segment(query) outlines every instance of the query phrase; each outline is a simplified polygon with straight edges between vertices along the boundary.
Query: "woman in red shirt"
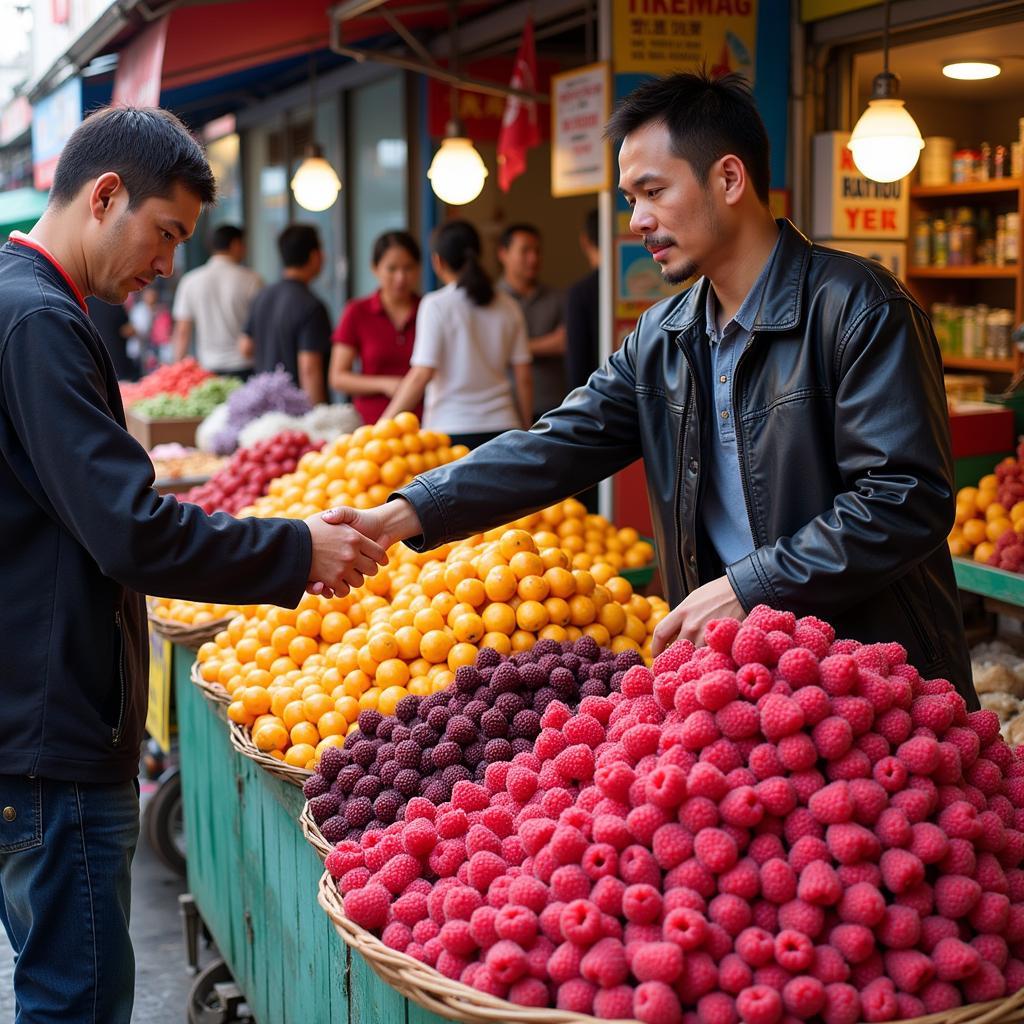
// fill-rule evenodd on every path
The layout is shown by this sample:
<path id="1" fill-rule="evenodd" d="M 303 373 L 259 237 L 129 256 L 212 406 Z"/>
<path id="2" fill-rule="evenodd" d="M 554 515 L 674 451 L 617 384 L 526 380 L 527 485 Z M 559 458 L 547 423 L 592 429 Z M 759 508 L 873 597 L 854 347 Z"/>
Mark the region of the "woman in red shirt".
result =
<path id="1" fill-rule="evenodd" d="M 420 249 L 415 239 L 406 231 L 388 231 L 375 240 L 372 256 L 372 268 L 380 286 L 374 294 L 349 302 L 331 339 L 334 343 L 329 372 L 330 388 L 352 396 L 353 403 L 365 423 L 373 424 L 380 418 L 408 369 L 413 347 L 419 296 L 417 292 L 421 260 Z M 357 356 L 361 364 L 360 372 L 353 369 Z"/>

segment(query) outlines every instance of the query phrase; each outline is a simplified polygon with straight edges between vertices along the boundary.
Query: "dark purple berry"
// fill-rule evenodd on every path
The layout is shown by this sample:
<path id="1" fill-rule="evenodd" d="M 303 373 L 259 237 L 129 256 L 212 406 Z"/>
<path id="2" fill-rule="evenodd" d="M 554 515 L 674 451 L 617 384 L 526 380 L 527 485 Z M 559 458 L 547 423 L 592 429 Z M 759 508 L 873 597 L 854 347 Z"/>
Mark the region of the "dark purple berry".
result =
<path id="1" fill-rule="evenodd" d="M 536 690 L 544 686 L 547 681 L 547 674 L 538 664 L 533 663 L 523 666 L 520 670 L 520 677 L 523 688 L 527 690 Z"/>
<path id="2" fill-rule="evenodd" d="M 345 816 L 339 815 L 332 816 L 320 824 L 320 831 L 326 841 L 332 844 L 339 842 L 345 838 L 350 825 L 347 818 L 347 806 L 345 812 Z"/>
<path id="3" fill-rule="evenodd" d="M 447 726 L 445 735 L 446 739 L 457 743 L 462 747 L 474 742 L 477 736 L 476 726 L 470 718 L 464 715 L 457 715 L 450 720 Z"/>
<path id="4" fill-rule="evenodd" d="M 357 782 L 352 792 L 353 798 L 365 797 L 371 800 L 375 798 L 380 792 L 383 787 L 381 780 L 375 776 L 367 775 Z"/>
<path id="5" fill-rule="evenodd" d="M 502 661 L 501 656 L 497 651 L 492 648 L 482 648 L 478 653 L 476 660 L 476 667 L 479 669 L 496 666 Z"/>
<path id="6" fill-rule="evenodd" d="M 400 794 L 394 790 L 387 790 L 378 796 L 373 805 L 373 811 L 383 824 L 389 824 L 394 821 L 398 810 L 402 803 Z"/>
<path id="7" fill-rule="evenodd" d="M 383 764 L 394 758 L 396 747 L 394 743 L 389 742 L 384 744 L 377 750 L 376 761 L 377 764 Z"/>
<path id="8" fill-rule="evenodd" d="M 463 762 L 469 767 L 474 768 L 483 760 L 484 750 L 484 743 L 481 741 L 477 741 L 466 748 L 463 755 Z"/>
<path id="9" fill-rule="evenodd" d="M 383 717 L 378 711 L 371 709 L 365 709 L 360 712 L 358 718 L 359 731 L 363 737 L 372 738 L 376 735 L 377 728 L 383 719 Z"/>
<path id="10" fill-rule="evenodd" d="M 479 672 L 476 667 L 468 665 L 458 667 L 455 674 L 454 686 L 456 693 L 472 693 L 481 685 L 482 681 Z"/>
<path id="11" fill-rule="evenodd" d="M 484 761 L 488 763 L 510 760 L 513 755 L 512 744 L 507 739 L 501 738 L 489 740 L 486 744 L 484 750 Z"/>
<path id="12" fill-rule="evenodd" d="M 557 655 L 549 653 L 539 658 L 537 664 L 543 671 L 546 677 L 550 677 L 551 672 L 560 667 L 560 659 Z"/>
<path id="13" fill-rule="evenodd" d="M 330 791 L 332 779 L 329 779 L 319 772 L 308 778 L 303 785 L 303 795 L 309 800 L 326 793 Z M 338 749 L 336 748 L 326 748 L 329 749 Z"/>
<path id="14" fill-rule="evenodd" d="M 386 742 L 393 738 L 393 731 L 396 724 L 395 720 L 391 717 L 387 717 L 378 725 L 376 734 L 378 738 Z"/>
<path id="15" fill-rule="evenodd" d="M 508 731 L 508 722 L 505 716 L 497 707 L 487 710 L 481 717 L 481 726 L 484 736 L 490 739 L 506 736 Z"/>
<path id="16" fill-rule="evenodd" d="M 470 718 L 476 723 L 479 724 L 482 715 L 488 708 L 488 704 L 476 697 L 465 706 L 464 714 Z"/>
<path id="17" fill-rule="evenodd" d="M 402 723 L 410 723 L 417 717 L 417 713 L 419 708 L 420 698 L 414 695 L 409 695 L 401 699 L 395 708 L 395 715 Z"/>
<path id="18" fill-rule="evenodd" d="M 309 812 L 318 825 L 338 813 L 340 806 L 340 797 L 330 792 L 312 798 L 308 803 Z"/>
<path id="19" fill-rule="evenodd" d="M 509 692 L 500 694 L 496 699 L 494 703 L 494 708 L 502 714 L 507 720 L 511 721 L 519 711 L 524 710 L 527 705 L 526 700 L 518 693 Z"/>
<path id="20" fill-rule="evenodd" d="M 563 699 L 567 698 L 571 699 L 576 696 L 578 688 L 576 680 L 572 672 L 568 668 L 560 667 L 552 671 L 549 680 L 550 687 Z"/>
<path id="21" fill-rule="evenodd" d="M 608 648 L 600 648 L 599 660 L 602 662 L 606 662 L 613 663 L 616 656 L 615 653 Z"/>
<path id="22" fill-rule="evenodd" d="M 496 668 L 490 683 L 493 690 L 498 693 L 515 691 L 521 688 L 520 670 L 510 662 L 506 662 Z"/>
<path id="23" fill-rule="evenodd" d="M 439 769 L 444 769 L 450 766 L 458 764 L 461 760 L 462 756 L 462 750 L 459 744 L 447 740 L 440 743 L 434 748 L 432 757 L 434 766 Z"/>
<path id="24" fill-rule="evenodd" d="M 365 768 L 370 766 L 373 762 L 376 752 L 375 748 L 369 740 L 360 740 L 355 743 L 351 749 L 352 758 L 355 763 Z"/>
<path id="25" fill-rule="evenodd" d="M 536 738 L 540 731 L 540 714 L 534 710 L 524 710 L 517 713 L 512 723 L 510 734 L 512 739 L 521 738 L 531 741 Z"/>
<path id="26" fill-rule="evenodd" d="M 445 788 L 443 783 L 437 780 L 430 780 L 423 791 L 423 796 L 435 804 L 441 804 L 447 799 L 450 792 L 446 793 Z"/>
<path id="27" fill-rule="evenodd" d="M 614 691 L 616 692 L 620 691 L 622 680 L 626 672 L 617 670 L 613 672 L 610 680 L 609 687 L 610 691 Z"/>
<path id="28" fill-rule="evenodd" d="M 433 759 L 433 755 L 434 747 L 431 746 L 423 749 L 420 757 L 419 770 L 422 775 L 428 775 L 433 771 L 435 767 Z"/>
<path id="29" fill-rule="evenodd" d="M 418 792 L 420 776 L 418 770 L 408 769 L 403 769 L 397 773 L 393 783 L 394 788 L 401 795 L 407 797 L 415 796 Z"/>
<path id="30" fill-rule="evenodd" d="M 517 737 L 512 742 L 513 755 L 520 753 L 524 753 L 531 752 L 533 748 L 533 741 L 522 737 Z"/>
<path id="31" fill-rule="evenodd" d="M 432 729 L 430 725 L 424 722 L 421 722 L 413 726 L 410 739 L 417 744 L 421 749 L 435 745 L 439 738 L 439 733 Z"/>
<path id="32" fill-rule="evenodd" d="M 422 747 L 413 740 L 409 739 L 398 744 L 395 753 L 395 759 L 403 768 L 415 768 L 419 765 Z"/>
<path id="33" fill-rule="evenodd" d="M 395 760 L 393 759 L 382 764 L 379 769 L 378 776 L 381 782 L 385 786 L 392 786 L 398 774 L 404 768 Z"/>
<path id="34" fill-rule="evenodd" d="M 550 655 L 556 655 L 561 653 L 561 646 L 556 641 L 548 639 L 542 639 L 537 641 L 533 648 L 533 652 L 536 658 L 540 659 Z"/>
<path id="35" fill-rule="evenodd" d="M 364 827 L 372 820 L 374 812 L 371 800 L 366 797 L 354 797 L 346 804 L 344 813 L 347 824 L 351 827 Z"/>
<path id="36" fill-rule="evenodd" d="M 558 695 L 549 687 L 545 686 L 535 692 L 533 696 L 533 708 L 538 714 L 542 714 L 549 704 L 558 699 Z"/>
<path id="37" fill-rule="evenodd" d="M 407 725 L 396 722 L 393 730 L 391 739 L 393 743 L 397 744 L 411 738 L 411 730 Z"/>
<path id="38" fill-rule="evenodd" d="M 350 794 L 355 786 L 364 774 L 364 770 L 360 765 L 355 764 L 347 766 L 341 770 L 333 786 L 342 794 L 346 796 Z"/>
<path id="39" fill-rule="evenodd" d="M 589 669 L 589 678 L 592 680 L 599 680 L 607 685 L 610 682 L 613 672 L 611 664 L 606 662 L 598 662 L 591 665 Z M 593 640 L 589 636 L 585 639 Z"/>
<path id="40" fill-rule="evenodd" d="M 597 696 L 602 697 L 607 696 L 608 691 L 608 687 L 606 683 L 596 679 L 589 679 L 580 686 L 580 697 L 583 698 L 590 696 Z"/>
<path id="41" fill-rule="evenodd" d="M 584 664 L 581 658 L 572 653 L 564 653 L 561 657 L 562 666 L 577 675 L 583 668 Z"/>
<path id="42" fill-rule="evenodd" d="M 620 652 L 615 656 L 614 665 L 616 671 L 625 671 L 634 666 L 643 664 L 643 658 L 639 651 L 628 647 L 627 649 Z"/>
<path id="43" fill-rule="evenodd" d="M 458 781 L 469 781 L 471 778 L 471 773 L 463 764 L 456 764 L 445 768 L 442 774 L 442 781 L 450 791 Z"/>
<path id="44" fill-rule="evenodd" d="M 426 720 L 430 727 L 438 733 L 442 734 L 452 714 L 447 707 L 433 707 L 428 714 Z"/>
<path id="45" fill-rule="evenodd" d="M 595 662 L 600 656 L 600 650 L 599 646 L 593 638 L 589 636 L 584 636 L 575 642 L 573 646 L 574 653 L 578 656 L 588 661 Z"/>
<path id="46" fill-rule="evenodd" d="M 341 748 L 335 747 L 328 747 L 324 751 L 320 758 L 318 772 L 329 782 L 333 782 L 339 772 L 345 763 L 345 757 Z"/>

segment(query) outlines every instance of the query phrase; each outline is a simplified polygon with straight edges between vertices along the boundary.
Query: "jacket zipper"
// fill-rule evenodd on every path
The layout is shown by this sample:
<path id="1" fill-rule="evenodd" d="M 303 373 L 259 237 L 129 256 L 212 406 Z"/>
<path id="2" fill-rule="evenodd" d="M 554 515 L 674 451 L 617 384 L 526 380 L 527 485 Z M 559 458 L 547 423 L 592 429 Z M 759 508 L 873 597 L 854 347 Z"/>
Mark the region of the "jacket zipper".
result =
<path id="1" fill-rule="evenodd" d="M 115 613 L 115 623 L 117 631 L 118 649 L 118 662 L 120 693 L 119 711 L 116 726 L 113 731 L 112 740 L 114 747 L 119 746 L 122 738 L 127 698 L 127 683 L 124 658 L 124 637 L 120 611 Z"/>
<path id="2" fill-rule="evenodd" d="M 755 549 L 759 544 L 756 526 L 752 515 L 748 487 L 748 480 L 745 465 L 741 423 L 741 419 L 737 414 L 738 406 L 737 402 L 739 371 L 747 351 L 751 348 L 756 335 L 752 332 L 733 369 L 732 394 L 734 430 L 736 435 L 737 453 L 745 508 Z"/>
<path id="3" fill-rule="evenodd" d="M 675 535 L 677 539 L 678 560 L 684 581 L 687 572 L 682 545 L 683 536 L 680 509 L 683 473 L 683 463 L 685 455 L 683 445 L 688 413 L 691 403 L 698 421 L 698 439 L 700 435 L 699 424 L 699 411 L 693 366 L 683 348 L 679 346 L 683 358 L 687 365 L 690 379 L 688 392 L 687 405 L 681 418 L 677 444 L 677 469 L 674 508 Z M 695 493 L 699 492 L 700 472 L 700 464 L 698 468 Z"/>

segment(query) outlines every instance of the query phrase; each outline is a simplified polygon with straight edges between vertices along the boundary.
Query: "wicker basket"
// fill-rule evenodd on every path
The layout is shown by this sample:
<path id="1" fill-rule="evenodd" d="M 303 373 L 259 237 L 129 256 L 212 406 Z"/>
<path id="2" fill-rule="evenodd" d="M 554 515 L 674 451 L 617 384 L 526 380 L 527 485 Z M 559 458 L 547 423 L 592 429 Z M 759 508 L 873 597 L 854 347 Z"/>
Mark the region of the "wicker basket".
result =
<path id="1" fill-rule="evenodd" d="M 522 1007 L 486 994 L 464 984 L 450 980 L 420 961 L 385 946 L 379 938 L 356 925 L 345 916 L 342 899 L 330 874 L 325 872 L 319 883 L 318 901 L 330 918 L 342 940 L 365 959 L 382 980 L 410 1000 L 440 1017 L 470 1024 L 598 1024 L 591 1016 L 556 1009 Z M 1024 988 L 1012 996 L 903 1021 L 897 1024 L 1018 1024 L 1024 1020 Z M 627 1024 L 621 1021 L 610 1024 Z"/>
<path id="2" fill-rule="evenodd" d="M 326 840 L 320 831 L 318 826 L 309 811 L 308 801 L 304 806 L 300 816 L 299 821 L 304 837 L 315 850 L 323 862 L 333 849 L 333 844 Z"/>
<path id="3" fill-rule="evenodd" d="M 314 773 L 309 770 L 289 765 L 262 752 L 253 743 L 249 730 L 233 721 L 230 725 L 229 735 L 230 741 L 235 750 L 257 763 L 271 774 L 284 781 L 299 787 Z"/>
<path id="4" fill-rule="evenodd" d="M 210 683 L 203 679 L 200 673 L 200 666 L 198 662 L 193 662 L 190 672 L 191 681 L 203 694 L 209 700 L 213 703 L 226 706 L 230 703 L 232 698 L 226 689 L 218 683 Z"/>
<path id="5" fill-rule="evenodd" d="M 217 634 L 227 627 L 234 616 L 229 616 L 196 626 L 171 621 L 154 617 L 150 607 L 148 618 L 151 627 L 159 636 L 195 651 L 205 642 L 213 640 Z"/>

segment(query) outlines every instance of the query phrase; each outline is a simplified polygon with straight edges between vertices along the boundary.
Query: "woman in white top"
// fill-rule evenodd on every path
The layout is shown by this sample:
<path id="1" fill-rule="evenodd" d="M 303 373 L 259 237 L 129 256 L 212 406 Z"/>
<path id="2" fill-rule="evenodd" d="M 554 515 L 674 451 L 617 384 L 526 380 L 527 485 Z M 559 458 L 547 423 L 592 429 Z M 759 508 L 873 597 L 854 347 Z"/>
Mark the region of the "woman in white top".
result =
<path id="1" fill-rule="evenodd" d="M 480 261 L 481 241 L 473 225 L 459 220 L 447 222 L 435 232 L 432 245 L 432 266 L 445 287 L 422 298 L 417 315 L 415 342 L 408 371 L 383 415 L 385 419 L 424 403 L 423 427 L 451 435 L 452 443 L 474 448 L 507 430 L 530 426 L 532 401 L 531 359 L 525 320 L 516 301 L 495 289 Z M 515 382 L 515 390 L 510 380 L 510 368 Z"/>

